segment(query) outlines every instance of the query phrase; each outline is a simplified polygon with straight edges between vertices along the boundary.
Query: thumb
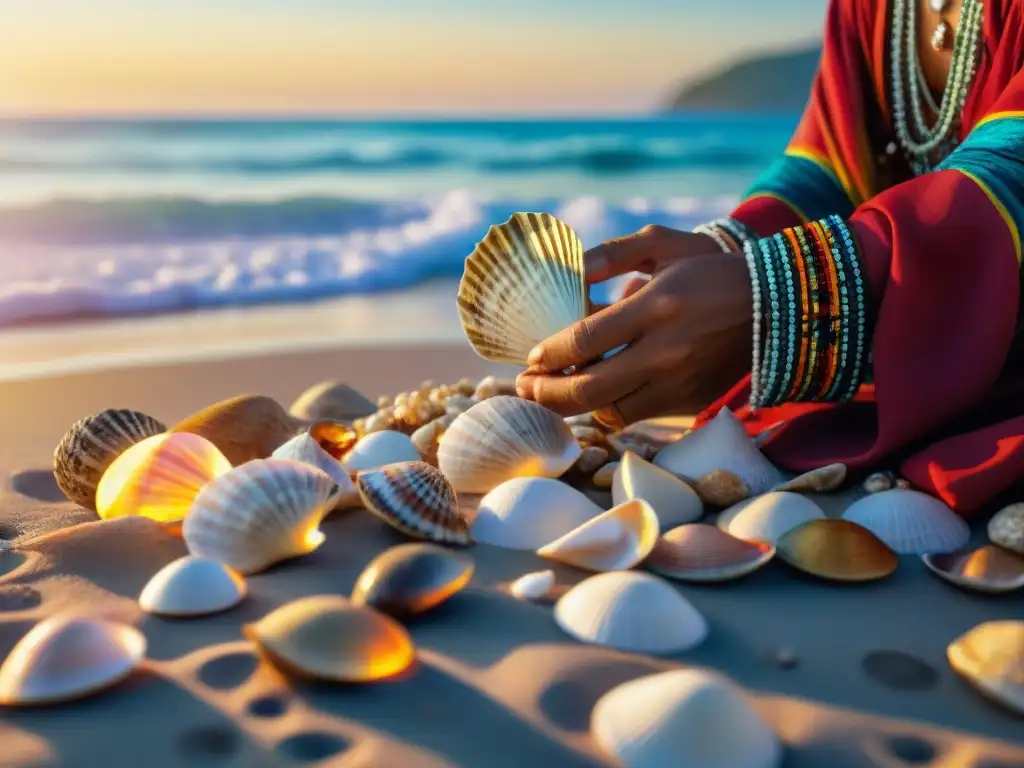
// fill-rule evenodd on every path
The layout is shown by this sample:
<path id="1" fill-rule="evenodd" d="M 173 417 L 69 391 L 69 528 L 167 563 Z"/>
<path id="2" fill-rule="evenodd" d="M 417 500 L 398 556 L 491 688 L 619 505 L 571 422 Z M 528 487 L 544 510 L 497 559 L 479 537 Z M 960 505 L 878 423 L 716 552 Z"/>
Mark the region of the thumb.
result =
<path id="1" fill-rule="evenodd" d="M 632 234 L 610 240 L 586 252 L 584 256 L 587 279 L 589 283 L 603 282 L 614 277 L 633 272 L 653 273 L 658 259 L 658 252 L 664 241 L 663 234 L 671 230 L 658 226 L 650 225 Z"/>

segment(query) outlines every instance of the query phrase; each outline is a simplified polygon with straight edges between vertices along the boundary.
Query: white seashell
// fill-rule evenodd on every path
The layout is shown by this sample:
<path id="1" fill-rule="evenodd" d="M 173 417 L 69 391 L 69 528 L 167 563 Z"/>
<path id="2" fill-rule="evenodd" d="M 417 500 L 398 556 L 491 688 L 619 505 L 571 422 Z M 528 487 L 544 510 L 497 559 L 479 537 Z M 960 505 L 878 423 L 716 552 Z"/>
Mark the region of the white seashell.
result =
<path id="1" fill-rule="evenodd" d="M 783 483 L 774 489 L 778 491 L 786 491 L 802 493 L 824 493 L 836 490 L 843 484 L 847 475 L 846 465 L 841 463 L 833 463 L 807 472 Z"/>
<path id="2" fill-rule="evenodd" d="M 900 554 L 916 554 L 947 553 L 963 548 L 969 540 L 970 531 L 965 521 L 938 499 L 913 490 L 896 488 L 874 493 L 854 503 L 844 512 L 843 517 L 870 530 L 893 550 Z"/>
<path id="3" fill-rule="evenodd" d="M 580 456 L 581 448 L 562 418 L 537 403 L 511 396 L 499 395 L 478 403 L 455 419 L 441 439 L 438 448 L 438 466 L 459 493 L 487 493 L 504 481 L 517 477 L 559 477 L 571 467 Z"/>
<path id="4" fill-rule="evenodd" d="M 787 492 L 772 492 L 739 503 L 721 514 L 717 523 L 718 527 L 738 538 L 750 541 L 763 541 L 775 546 L 779 539 L 794 529 L 812 520 L 825 518 L 823 511 L 811 500 L 798 494 Z"/>
<path id="5" fill-rule="evenodd" d="M 661 529 L 665 530 L 696 521 L 703 515 L 704 510 L 702 501 L 691 487 L 671 473 L 644 460 L 631 451 L 627 451 L 615 471 L 612 484 L 612 503 L 618 505 L 632 499 L 643 499 L 651 505 L 658 517 Z"/>
<path id="6" fill-rule="evenodd" d="M 982 693 L 1019 714 L 1024 716 L 1024 621 L 1002 620 L 979 624 L 952 642 L 947 649 L 947 659 L 954 670 L 965 677 Z"/>
<path id="7" fill-rule="evenodd" d="M 325 472 L 338 484 L 340 491 L 338 506 L 351 506 L 358 503 L 358 493 L 348 473 L 341 463 L 324 450 L 316 440 L 308 433 L 301 433 L 281 446 L 272 453 L 271 458 L 287 459 L 310 465 Z"/>
<path id="8" fill-rule="evenodd" d="M 654 464 L 678 476 L 695 480 L 714 470 L 728 470 L 745 482 L 753 495 L 763 494 L 782 482 L 785 477 L 760 452 L 743 427 L 728 408 L 722 408 L 714 418 L 702 427 L 691 431 L 675 442 L 662 449 L 654 458 Z"/>
<path id="9" fill-rule="evenodd" d="M 505 481 L 489 492 L 481 499 L 470 531 L 475 541 L 505 548 L 535 551 L 602 514 L 604 510 L 579 491 L 563 482 L 549 478 L 523 477 Z"/>
<path id="10" fill-rule="evenodd" d="M 309 465 L 282 459 L 265 459 L 247 462 L 209 484 L 199 493 L 183 524 L 182 535 L 191 554 L 215 560 L 246 574 L 258 572 L 282 560 L 310 553 L 319 547 L 324 538 L 319 526 L 326 513 L 334 507 L 341 492 L 339 486 L 325 473 Z"/>
<path id="11" fill-rule="evenodd" d="M 657 516 L 650 504 L 641 499 L 634 499 L 612 508 L 536 551 L 538 555 L 581 568 L 597 571 L 628 569 L 640 563 L 652 550 L 657 542 L 660 530 Z"/>
<path id="12" fill-rule="evenodd" d="M 503 224 L 492 227 L 466 260 L 458 292 L 458 308 L 463 329 L 474 351 L 487 360 L 526 367 L 528 354 L 537 344 L 561 330 L 586 317 L 589 305 L 587 284 L 584 276 L 583 245 L 570 227 L 546 213 L 515 213 Z"/>
<path id="13" fill-rule="evenodd" d="M 54 704 L 81 698 L 114 685 L 129 675 L 144 658 L 146 647 L 146 637 L 135 627 L 110 621 L 79 616 L 54 616 L 39 623 L 18 642 L 0 668 L 0 705 L 19 706 Z"/>
<path id="14" fill-rule="evenodd" d="M 629 652 L 656 654 L 668 654 L 686 651 L 699 645 L 706 637 L 708 629 L 705 618 L 667 582 L 651 575 L 632 571 L 613 571 L 594 576 L 579 583 L 560 598 L 555 607 L 554 616 L 561 629 L 582 642 L 610 647 Z"/>
<path id="15" fill-rule="evenodd" d="M 546 596 L 555 585 L 556 578 L 553 570 L 544 570 L 526 574 L 515 580 L 509 587 L 510 594 L 519 599 L 527 601 L 538 600 Z"/>
<path id="16" fill-rule="evenodd" d="M 142 590 L 139 600 L 141 608 L 151 614 L 181 617 L 206 615 L 229 609 L 242 601 L 247 593 L 247 586 L 241 575 L 221 563 L 208 559 L 190 555 L 178 559 L 166 565 L 155 574 Z"/>
<path id="17" fill-rule="evenodd" d="M 639 678 L 616 686 L 599 699 L 591 714 L 591 731 L 597 743 L 625 768 L 774 768 L 781 764 L 783 751 L 779 740 L 773 731 L 745 702 L 739 689 L 725 677 L 706 670 L 691 668 L 667 671 Z"/>
<path id="18" fill-rule="evenodd" d="M 346 456 L 342 466 L 351 473 L 407 461 L 419 461 L 421 457 L 410 437 L 403 433 L 391 430 L 379 430 L 362 437 Z"/>

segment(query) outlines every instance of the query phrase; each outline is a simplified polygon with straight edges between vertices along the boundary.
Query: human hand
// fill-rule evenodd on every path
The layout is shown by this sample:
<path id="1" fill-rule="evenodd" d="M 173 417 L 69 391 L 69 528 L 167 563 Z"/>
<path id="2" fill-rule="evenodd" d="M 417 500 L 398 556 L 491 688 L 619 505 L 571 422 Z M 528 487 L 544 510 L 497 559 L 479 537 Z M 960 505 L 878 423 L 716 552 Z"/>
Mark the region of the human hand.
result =
<path id="1" fill-rule="evenodd" d="M 721 252 L 720 248 L 712 238 L 704 234 L 696 234 L 655 225 L 649 225 L 635 233 L 608 241 L 588 251 L 584 256 L 587 283 L 597 283 L 632 272 L 639 272 L 651 275 L 684 258 L 700 254 Z M 640 285 L 630 282 L 634 292 Z M 630 295 L 631 291 L 627 288 L 624 296 Z"/>

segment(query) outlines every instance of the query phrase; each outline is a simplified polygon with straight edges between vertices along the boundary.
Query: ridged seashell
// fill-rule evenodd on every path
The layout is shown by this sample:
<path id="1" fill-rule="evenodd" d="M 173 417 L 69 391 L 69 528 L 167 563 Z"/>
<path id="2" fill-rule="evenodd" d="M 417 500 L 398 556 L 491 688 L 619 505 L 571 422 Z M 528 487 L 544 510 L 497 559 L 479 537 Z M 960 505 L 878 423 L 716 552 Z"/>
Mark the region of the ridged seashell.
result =
<path id="1" fill-rule="evenodd" d="M 970 530 L 966 523 L 940 500 L 916 491 L 896 488 L 866 496 L 853 504 L 843 513 L 843 518 L 867 528 L 898 554 L 922 554 L 951 552 L 963 548 L 969 540 Z"/>
<path id="2" fill-rule="evenodd" d="M 971 682 L 978 690 L 992 699 L 1020 714 L 1024 714 L 1024 621 L 1003 620 L 983 623 L 976 626 L 950 644 L 947 649 L 947 658 L 953 669 Z"/>
<path id="3" fill-rule="evenodd" d="M 777 540 L 777 555 L 786 563 L 804 572 L 818 577 L 837 581 L 860 582 L 882 579 L 892 574 L 898 566 L 899 560 L 896 554 L 868 529 L 843 519 L 817 519 L 808 522 L 792 530 Z"/>
<path id="4" fill-rule="evenodd" d="M 556 577 L 553 570 L 543 570 L 524 574 L 509 585 L 509 592 L 518 599 L 526 601 L 540 600 L 547 596 L 555 585 Z"/>
<path id="5" fill-rule="evenodd" d="M 309 465 L 284 459 L 265 459 L 252 461 L 234 469 L 206 486 L 199 494 L 184 522 L 182 534 L 190 553 L 220 562 L 246 575 L 261 571 L 280 561 L 310 553 L 317 549 L 325 538 L 319 526 L 326 513 L 333 509 L 342 491 L 327 474 Z"/>
<path id="6" fill-rule="evenodd" d="M 95 618 L 59 615 L 44 620 L 32 628 L 15 646 L 0 668 L 0 706 L 29 706 L 55 704 L 82 698 L 114 685 L 128 676 L 142 661 L 146 648 L 146 637 L 133 626 Z"/>
<path id="7" fill-rule="evenodd" d="M 139 603 L 143 610 L 153 614 L 180 617 L 206 615 L 229 609 L 242 601 L 247 593 L 247 586 L 242 576 L 223 564 L 209 559 L 189 555 L 171 562 L 158 571 L 145 586 L 140 594 Z"/>
<path id="8" fill-rule="evenodd" d="M 969 590 L 993 594 L 1013 591 L 1024 587 L 1024 558 L 998 546 L 987 545 L 975 550 L 928 554 L 924 555 L 922 559 L 927 568 L 944 580 Z"/>
<path id="9" fill-rule="evenodd" d="M 108 468 L 101 479 L 96 491 L 96 509 L 102 519 L 131 515 L 147 517 L 162 523 L 173 523 L 183 520 L 203 486 L 232 470 L 231 464 L 211 442 L 195 434 L 166 432 L 145 439 L 124 451 Z"/>
<path id="10" fill-rule="evenodd" d="M 634 499 L 614 507 L 536 551 L 538 555 L 573 566 L 594 571 L 607 571 L 631 568 L 645 559 L 656 544 L 659 534 L 659 522 L 653 507 L 643 499 Z"/>
<path id="11" fill-rule="evenodd" d="M 442 437 L 438 449 L 438 466 L 459 493 L 486 493 L 504 481 L 516 477 L 559 477 L 571 467 L 579 457 L 582 450 L 562 418 L 537 403 L 515 397 L 499 395 L 480 402 L 456 418 Z"/>
<path id="12" fill-rule="evenodd" d="M 651 575 L 633 571 L 613 571 L 588 578 L 576 585 L 557 601 L 554 612 L 555 620 L 563 631 L 583 642 L 615 648 L 623 651 L 652 654 L 672 654 L 692 649 L 705 640 L 708 628 L 705 618 L 668 583 Z"/>
<path id="13" fill-rule="evenodd" d="M 592 480 L 595 487 L 601 489 L 610 489 L 613 484 L 615 475 L 621 462 L 617 461 L 612 461 L 602 467 L 593 475 Z"/>
<path id="14" fill-rule="evenodd" d="M 744 428 L 728 408 L 722 408 L 715 417 L 701 428 L 693 430 L 663 449 L 655 456 L 654 464 L 684 478 L 697 479 L 714 470 L 728 470 L 743 480 L 754 495 L 765 493 L 783 481 L 783 476 L 760 452 L 746 432 Z"/>
<path id="15" fill-rule="evenodd" d="M 1024 554 L 1024 504 L 1018 503 L 1005 507 L 994 515 L 990 520 L 987 527 L 987 531 L 989 538 L 993 543 L 1017 553 Z"/>
<path id="16" fill-rule="evenodd" d="M 697 520 L 704 514 L 703 504 L 695 491 L 688 485 L 673 474 L 644 460 L 630 450 L 623 455 L 613 478 L 612 489 L 613 504 L 618 505 L 633 499 L 643 499 L 652 506 L 658 518 L 662 531 Z"/>
<path id="17" fill-rule="evenodd" d="M 480 500 L 471 530 L 474 540 L 504 548 L 534 551 L 560 538 L 603 513 L 603 509 L 578 490 L 560 481 L 548 478 L 522 477 L 505 481 L 489 492 Z"/>
<path id="18" fill-rule="evenodd" d="M 350 472 L 356 472 L 373 469 L 400 462 L 419 461 L 421 457 L 410 437 L 398 431 L 382 430 L 367 435 L 360 439 L 344 459 L 344 468 Z"/>
<path id="19" fill-rule="evenodd" d="M 235 467 L 251 460 L 267 458 L 276 449 L 297 433 L 299 425 L 278 402 L 269 397 L 258 395 L 241 395 L 214 404 L 190 416 L 172 428 L 171 432 L 184 432 L 200 435 L 211 441 Z"/>
<path id="20" fill-rule="evenodd" d="M 742 479 L 733 473 L 726 470 L 714 470 L 697 479 L 694 488 L 699 498 L 705 503 L 720 507 L 728 507 L 747 499 L 750 495 L 750 488 Z"/>
<path id="21" fill-rule="evenodd" d="M 374 558 L 356 580 L 351 597 L 354 605 L 367 605 L 397 618 L 403 618 L 427 611 L 443 602 L 466 586 L 473 576 L 474 560 L 467 555 L 427 543 L 410 543 L 392 547 Z"/>
<path id="22" fill-rule="evenodd" d="M 841 463 L 834 463 L 807 472 L 781 484 L 774 490 L 802 493 L 825 493 L 838 489 L 846 479 L 847 471 L 846 465 Z"/>
<path id="23" fill-rule="evenodd" d="M 664 576 L 682 581 L 705 582 L 720 582 L 738 578 L 751 573 L 770 561 L 775 554 L 775 546 L 762 542 L 741 540 L 726 533 L 715 526 L 696 523 L 677 527 L 662 535 L 644 562 L 645 567 Z"/>
<path id="24" fill-rule="evenodd" d="M 335 508 L 348 507 L 358 505 L 359 497 L 354 484 L 348 473 L 339 461 L 325 451 L 311 434 L 303 433 L 293 438 L 273 452 L 271 458 L 287 459 L 310 465 L 324 472 L 339 485 L 339 498 Z"/>
<path id="25" fill-rule="evenodd" d="M 771 492 L 743 502 L 723 512 L 717 522 L 719 528 L 738 538 L 750 541 L 763 541 L 775 545 L 781 537 L 801 525 L 812 520 L 825 518 L 824 512 L 812 501 L 804 496 L 787 492 Z"/>
<path id="26" fill-rule="evenodd" d="M 322 420 L 311 424 L 307 430 L 307 434 L 313 439 L 324 452 L 339 462 L 355 445 L 359 439 L 359 434 L 354 426 L 349 426 L 340 422 L 327 420 Z"/>
<path id="27" fill-rule="evenodd" d="M 278 608 L 254 623 L 243 626 L 243 632 L 272 663 L 286 671 L 306 677 L 337 682 L 370 682 L 394 676 L 408 668 L 415 658 L 415 649 L 410 635 L 397 621 L 371 608 L 355 605 L 341 596 L 323 595 L 301 598 Z"/>
<path id="28" fill-rule="evenodd" d="M 324 381 L 307 389 L 293 403 L 289 409 L 289 414 L 296 418 L 311 421 L 326 420 L 348 422 L 368 416 L 377 411 L 377 406 L 361 393 L 344 383 L 332 381 Z"/>
<path id="29" fill-rule="evenodd" d="M 745 702 L 739 689 L 722 675 L 703 669 L 677 669 L 646 676 L 620 684 L 602 696 L 592 711 L 590 728 L 595 741 L 625 768 L 775 768 L 781 765 L 783 754 L 781 743 L 773 731 Z"/>
<path id="30" fill-rule="evenodd" d="M 538 343 L 587 316 L 589 304 L 583 257 L 583 245 L 570 227 L 546 213 L 515 213 L 503 224 L 491 227 L 466 260 L 458 292 L 458 308 L 463 329 L 474 350 L 484 359 L 526 367 L 528 354 Z"/>
<path id="31" fill-rule="evenodd" d="M 103 474 L 113 461 L 131 446 L 147 438 L 166 431 L 166 426 L 148 415 L 128 409 L 108 409 L 76 421 L 61 440 L 54 452 L 53 469 L 56 483 L 69 500 L 86 508 L 95 510 L 95 495 L 98 484 Z"/>
<path id="32" fill-rule="evenodd" d="M 367 509 L 390 526 L 411 537 L 443 543 L 466 545 L 473 543 L 469 528 L 469 521 L 460 509 L 455 491 L 442 473 L 437 469 L 421 461 L 408 461 L 362 472 L 357 475 L 356 486 Z"/>

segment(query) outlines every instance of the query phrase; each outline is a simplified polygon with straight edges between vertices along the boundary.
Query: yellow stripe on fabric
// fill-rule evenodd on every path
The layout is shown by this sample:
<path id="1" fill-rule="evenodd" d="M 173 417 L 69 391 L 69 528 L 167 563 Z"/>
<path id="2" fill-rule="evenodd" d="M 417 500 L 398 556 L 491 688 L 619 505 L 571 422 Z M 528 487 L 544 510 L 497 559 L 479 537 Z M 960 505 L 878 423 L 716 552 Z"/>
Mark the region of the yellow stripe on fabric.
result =
<path id="1" fill-rule="evenodd" d="M 768 198 L 776 200 L 784 204 L 794 211 L 800 219 L 802 223 L 806 223 L 811 220 L 799 208 L 786 198 L 776 193 L 770 192 L 757 192 L 746 198 L 743 202 L 747 202 L 759 198 Z"/>
<path id="2" fill-rule="evenodd" d="M 972 130 L 975 130 L 982 125 L 1002 119 L 1015 118 L 1024 118 L 1024 110 L 1018 110 L 1016 111 L 1005 111 L 988 114 L 977 123 Z"/>
<path id="3" fill-rule="evenodd" d="M 861 191 L 856 189 L 848 169 L 840 162 L 837 164 L 833 163 L 833 173 L 838 179 L 847 197 L 856 209 L 865 199 Z M 827 144 L 829 158 L 838 158 L 839 156 L 832 137 L 825 133 L 822 138 Z"/>
<path id="4" fill-rule="evenodd" d="M 1014 245 L 1016 258 L 1019 265 L 1022 260 L 1022 249 L 1020 233 L 1017 226 L 1005 205 L 999 199 L 992 191 L 987 184 L 975 175 L 962 169 L 957 168 L 956 170 L 975 182 L 978 186 L 990 200 L 997 211 L 1003 219 L 1010 233 Z"/>

